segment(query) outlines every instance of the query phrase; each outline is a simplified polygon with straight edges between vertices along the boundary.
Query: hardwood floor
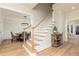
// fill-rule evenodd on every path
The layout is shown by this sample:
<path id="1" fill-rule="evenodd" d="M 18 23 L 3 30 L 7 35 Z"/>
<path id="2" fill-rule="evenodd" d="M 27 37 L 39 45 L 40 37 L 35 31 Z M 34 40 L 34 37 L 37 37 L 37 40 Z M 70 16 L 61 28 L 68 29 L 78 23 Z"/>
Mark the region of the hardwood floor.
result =
<path id="1" fill-rule="evenodd" d="M 28 54 L 24 49 L 22 46 L 22 42 L 18 42 L 14 41 L 12 44 L 10 40 L 6 40 L 4 41 L 3 42 L 0 46 L 0 56 L 28 56 Z"/>
<path id="2" fill-rule="evenodd" d="M 38 56 L 79 56 L 79 39 L 77 37 L 76 39 L 72 38 L 70 39 L 68 39 L 70 40 L 59 47 L 50 47 L 38 53 L 37 52 Z"/>
<path id="3" fill-rule="evenodd" d="M 64 44 L 59 47 L 50 47 L 42 51 L 37 53 L 37 56 L 79 56 L 79 39 L 77 38 L 73 39 L 75 38 L 71 38 L 70 40 L 69 38 L 69 41 L 64 43 Z M 6 40 L 8 41 L 4 41 L 0 46 L 0 56 L 28 56 L 29 55 L 24 49 L 22 46 L 22 42 L 16 42 L 16 41 L 12 43 L 11 44 L 10 40 Z"/>

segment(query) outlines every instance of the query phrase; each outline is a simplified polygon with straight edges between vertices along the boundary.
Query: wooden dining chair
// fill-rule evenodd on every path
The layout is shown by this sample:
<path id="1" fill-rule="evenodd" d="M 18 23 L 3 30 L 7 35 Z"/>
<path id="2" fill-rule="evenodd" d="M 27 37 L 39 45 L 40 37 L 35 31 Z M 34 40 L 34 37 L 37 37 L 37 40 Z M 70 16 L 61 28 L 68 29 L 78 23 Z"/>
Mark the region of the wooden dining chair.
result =
<path id="1" fill-rule="evenodd" d="M 12 43 L 14 39 L 15 40 L 19 41 L 19 37 L 14 35 L 11 31 L 12 40 L 11 41 Z"/>

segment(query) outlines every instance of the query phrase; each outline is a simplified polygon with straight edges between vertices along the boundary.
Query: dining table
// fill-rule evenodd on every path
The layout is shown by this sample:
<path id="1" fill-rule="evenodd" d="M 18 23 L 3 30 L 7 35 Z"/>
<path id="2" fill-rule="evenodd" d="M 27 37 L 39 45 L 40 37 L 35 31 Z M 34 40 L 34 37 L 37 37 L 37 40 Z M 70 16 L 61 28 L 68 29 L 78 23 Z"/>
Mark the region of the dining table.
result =
<path id="1" fill-rule="evenodd" d="M 19 41 L 23 41 L 22 37 L 21 39 L 22 33 L 15 33 L 15 35 L 19 37 Z"/>

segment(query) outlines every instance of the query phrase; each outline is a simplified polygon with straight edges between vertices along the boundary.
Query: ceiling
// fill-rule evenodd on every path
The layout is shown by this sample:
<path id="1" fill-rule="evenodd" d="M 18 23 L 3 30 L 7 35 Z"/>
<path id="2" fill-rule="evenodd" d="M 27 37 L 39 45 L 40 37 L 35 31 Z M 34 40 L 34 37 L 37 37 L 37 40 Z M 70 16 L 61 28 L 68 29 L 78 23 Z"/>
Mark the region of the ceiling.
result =
<path id="1" fill-rule="evenodd" d="M 77 10 L 79 10 L 79 3 L 56 3 L 56 4 L 54 4 L 54 8 L 58 10 L 61 10 L 66 13 L 72 12 Z M 74 9 L 73 7 L 75 7 Z M 73 8 L 73 9 L 72 8 Z"/>
<path id="2" fill-rule="evenodd" d="M 34 8 L 38 3 L 17 3 L 20 5 L 26 8 L 27 10 L 27 8 L 30 9 Z"/>

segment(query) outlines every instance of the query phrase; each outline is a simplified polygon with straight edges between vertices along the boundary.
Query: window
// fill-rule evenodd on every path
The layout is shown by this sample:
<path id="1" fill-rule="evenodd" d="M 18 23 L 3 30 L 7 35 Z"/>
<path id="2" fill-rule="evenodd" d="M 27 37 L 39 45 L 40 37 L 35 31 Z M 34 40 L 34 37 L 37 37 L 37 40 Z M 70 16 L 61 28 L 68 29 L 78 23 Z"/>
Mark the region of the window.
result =
<path id="1" fill-rule="evenodd" d="M 71 33 L 73 33 L 73 25 L 71 25 Z"/>
<path id="2" fill-rule="evenodd" d="M 76 35 L 79 35 L 79 26 L 76 26 Z"/>

